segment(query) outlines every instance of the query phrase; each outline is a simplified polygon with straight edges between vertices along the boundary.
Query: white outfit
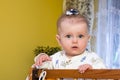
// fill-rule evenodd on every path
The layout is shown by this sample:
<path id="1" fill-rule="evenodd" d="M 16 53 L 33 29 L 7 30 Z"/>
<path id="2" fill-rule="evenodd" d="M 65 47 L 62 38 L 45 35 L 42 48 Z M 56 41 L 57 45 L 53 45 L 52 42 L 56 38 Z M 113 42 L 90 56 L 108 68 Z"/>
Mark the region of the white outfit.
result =
<path id="1" fill-rule="evenodd" d="M 93 69 L 102 69 L 106 68 L 106 67 L 103 62 L 101 58 L 98 56 L 97 55 L 97 54 L 92 52 L 86 51 L 83 53 L 77 56 L 75 56 L 70 59 L 66 56 L 64 51 L 60 51 L 56 53 L 49 57 L 53 58 L 52 59 L 52 61 L 47 61 L 42 64 L 42 66 L 37 66 L 38 69 L 44 69 L 42 68 L 53 69 L 78 69 L 79 66 L 83 64 L 90 64 L 91 65 Z M 36 57 L 35 58 L 35 62 L 36 60 L 36 59 L 42 54 L 40 54 Z M 30 76 L 27 76 L 26 80 L 29 80 Z M 74 80 L 72 79 L 62 79 L 65 80 Z M 33 65 L 32 67 L 34 67 Z M 80 78 L 79 80 L 81 80 Z"/>
<path id="2" fill-rule="evenodd" d="M 94 69 L 101 69 L 106 68 L 102 60 L 98 55 L 97 57 L 97 54 L 92 52 L 86 51 L 84 53 L 77 56 L 75 56 L 70 59 L 66 56 L 64 51 L 60 51 L 56 53 L 49 57 L 53 58 L 52 59 L 52 62 L 48 61 L 50 62 L 46 62 L 42 64 L 44 65 L 40 66 L 39 67 L 39 68 L 43 68 L 54 69 L 78 69 L 79 66 L 83 64 L 90 64 L 93 68 Z"/>

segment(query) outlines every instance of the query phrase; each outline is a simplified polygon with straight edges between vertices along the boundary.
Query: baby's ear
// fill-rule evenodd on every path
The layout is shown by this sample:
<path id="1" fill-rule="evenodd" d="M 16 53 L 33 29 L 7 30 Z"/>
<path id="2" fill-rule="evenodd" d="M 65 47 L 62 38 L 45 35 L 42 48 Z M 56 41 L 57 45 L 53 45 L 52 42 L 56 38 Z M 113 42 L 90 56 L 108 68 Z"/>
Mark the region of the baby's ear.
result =
<path id="1" fill-rule="evenodd" d="M 59 45 L 61 46 L 61 40 L 59 35 L 57 33 L 56 38 L 56 39 Z"/>
<path id="2" fill-rule="evenodd" d="M 88 35 L 88 40 L 92 39 L 91 38 L 91 35 Z"/>

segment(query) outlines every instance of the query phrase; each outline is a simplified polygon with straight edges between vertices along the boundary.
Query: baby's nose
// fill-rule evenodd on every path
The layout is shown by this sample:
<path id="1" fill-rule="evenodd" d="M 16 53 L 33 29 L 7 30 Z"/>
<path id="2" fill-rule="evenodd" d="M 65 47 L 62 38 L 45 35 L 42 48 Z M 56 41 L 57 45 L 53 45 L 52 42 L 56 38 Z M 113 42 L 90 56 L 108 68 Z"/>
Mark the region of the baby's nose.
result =
<path id="1" fill-rule="evenodd" d="M 78 41 L 77 37 L 74 37 L 73 39 L 73 43 L 77 43 Z"/>

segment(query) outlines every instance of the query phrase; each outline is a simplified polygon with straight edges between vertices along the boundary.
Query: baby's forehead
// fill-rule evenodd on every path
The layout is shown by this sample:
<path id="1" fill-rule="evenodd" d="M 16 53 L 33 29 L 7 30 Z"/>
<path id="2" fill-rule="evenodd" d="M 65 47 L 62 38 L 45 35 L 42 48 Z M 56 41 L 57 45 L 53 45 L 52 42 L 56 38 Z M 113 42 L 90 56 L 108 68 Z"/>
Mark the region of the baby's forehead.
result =
<path id="1" fill-rule="evenodd" d="M 84 24 L 82 23 L 86 24 L 87 27 L 87 24 L 85 20 L 77 18 L 67 18 L 61 21 L 61 26 L 65 25 L 66 24 L 72 25 L 71 24 L 73 25 L 76 24 Z"/>
<path id="2" fill-rule="evenodd" d="M 62 22 L 60 27 L 59 28 L 60 31 L 68 31 L 68 32 L 72 30 L 73 32 L 75 30 L 77 32 L 81 32 L 81 30 L 85 31 L 85 33 L 88 29 L 87 24 L 84 22 L 76 22 L 72 21 L 71 23 L 71 20 L 67 20 Z"/>

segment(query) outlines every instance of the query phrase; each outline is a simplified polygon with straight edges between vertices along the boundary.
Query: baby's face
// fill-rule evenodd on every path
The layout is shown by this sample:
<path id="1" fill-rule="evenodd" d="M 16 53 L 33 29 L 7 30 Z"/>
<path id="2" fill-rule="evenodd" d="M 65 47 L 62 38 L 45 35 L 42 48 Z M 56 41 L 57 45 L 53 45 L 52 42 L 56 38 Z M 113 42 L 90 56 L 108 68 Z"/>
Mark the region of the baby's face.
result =
<path id="1" fill-rule="evenodd" d="M 63 51 L 64 49 L 67 55 L 68 56 L 70 57 L 81 54 L 85 51 L 90 35 L 89 37 L 87 25 L 85 22 L 73 23 L 67 22 L 65 21 L 61 23 L 61 26 L 59 30 L 59 35 L 56 36 L 59 43 L 63 49 Z"/>

